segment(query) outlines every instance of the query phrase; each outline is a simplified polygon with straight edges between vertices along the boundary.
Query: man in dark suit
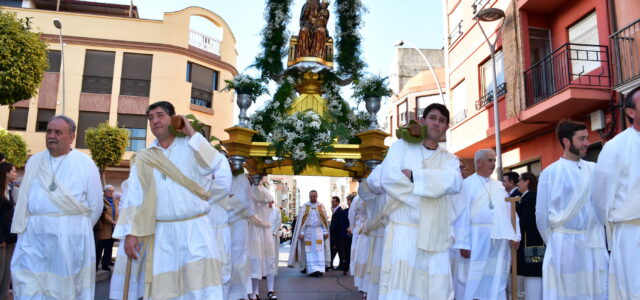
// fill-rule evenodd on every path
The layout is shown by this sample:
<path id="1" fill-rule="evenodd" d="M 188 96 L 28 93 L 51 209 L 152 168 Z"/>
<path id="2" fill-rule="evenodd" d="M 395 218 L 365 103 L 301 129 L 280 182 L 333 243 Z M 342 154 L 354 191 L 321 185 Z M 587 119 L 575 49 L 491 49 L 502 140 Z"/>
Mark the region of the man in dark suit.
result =
<path id="1" fill-rule="evenodd" d="M 331 269 L 335 269 L 333 266 L 333 261 L 337 253 L 340 258 L 340 263 L 337 269 L 342 270 L 348 269 L 347 255 L 344 249 L 346 246 L 348 236 L 347 229 L 349 226 L 348 216 L 346 211 L 339 206 L 340 202 L 340 198 L 335 195 L 332 199 L 332 214 L 330 226 L 330 235 L 331 257 L 330 265 Z"/>
<path id="2" fill-rule="evenodd" d="M 520 175 L 516 172 L 511 171 L 504 174 L 503 175 L 503 187 L 504 185 L 506 191 L 509 195 L 511 197 L 522 196 L 522 192 L 519 192 L 517 184 L 518 184 Z"/>

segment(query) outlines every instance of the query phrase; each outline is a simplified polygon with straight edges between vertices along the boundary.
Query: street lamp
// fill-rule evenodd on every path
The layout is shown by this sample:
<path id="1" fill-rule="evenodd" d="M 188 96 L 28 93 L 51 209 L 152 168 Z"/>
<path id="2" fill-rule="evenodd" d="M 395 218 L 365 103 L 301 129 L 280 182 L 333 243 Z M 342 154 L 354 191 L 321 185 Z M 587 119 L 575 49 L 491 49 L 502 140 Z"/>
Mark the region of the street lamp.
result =
<path id="1" fill-rule="evenodd" d="M 54 19 L 53 22 L 54 26 L 58 29 L 59 29 L 59 36 L 61 51 L 61 62 L 62 84 L 62 115 L 65 115 L 65 77 L 64 56 L 64 47 L 62 33 L 62 24 L 60 20 L 58 19 Z"/>
<path id="2" fill-rule="evenodd" d="M 496 40 L 493 44 L 490 41 L 484 30 L 480 21 L 485 22 L 490 22 L 499 20 L 505 18 L 505 14 L 503 10 L 496 8 L 487 8 L 479 11 L 474 17 L 489 47 L 492 64 L 492 76 L 493 74 L 492 86 L 494 115 L 494 119 L 496 152 L 496 162 L 497 176 L 499 181 L 503 180 L 502 158 L 500 129 L 498 104 L 497 97 L 497 81 L 495 57 L 495 47 L 499 36 L 503 27 L 500 23 L 496 36 Z"/>
<path id="3" fill-rule="evenodd" d="M 430 63 L 428 59 L 414 44 L 410 42 L 405 42 L 412 48 L 418 52 L 426 63 L 429 69 L 430 70 L 435 82 L 438 89 L 438 91 L 444 105 L 446 106 L 446 102 L 438 79 L 435 72 Z M 400 40 L 394 44 L 396 47 L 400 47 L 404 45 L 405 41 L 404 40 Z"/>

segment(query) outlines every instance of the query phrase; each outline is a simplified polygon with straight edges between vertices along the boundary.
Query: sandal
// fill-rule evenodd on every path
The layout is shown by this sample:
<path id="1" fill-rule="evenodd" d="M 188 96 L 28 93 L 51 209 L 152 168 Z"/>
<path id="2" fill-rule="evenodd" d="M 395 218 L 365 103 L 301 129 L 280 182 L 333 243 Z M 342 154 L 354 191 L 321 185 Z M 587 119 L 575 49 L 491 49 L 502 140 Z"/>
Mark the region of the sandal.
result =
<path id="1" fill-rule="evenodd" d="M 277 300 L 278 298 L 275 292 L 274 291 L 270 291 L 269 293 L 268 291 L 267 298 L 270 300 Z"/>

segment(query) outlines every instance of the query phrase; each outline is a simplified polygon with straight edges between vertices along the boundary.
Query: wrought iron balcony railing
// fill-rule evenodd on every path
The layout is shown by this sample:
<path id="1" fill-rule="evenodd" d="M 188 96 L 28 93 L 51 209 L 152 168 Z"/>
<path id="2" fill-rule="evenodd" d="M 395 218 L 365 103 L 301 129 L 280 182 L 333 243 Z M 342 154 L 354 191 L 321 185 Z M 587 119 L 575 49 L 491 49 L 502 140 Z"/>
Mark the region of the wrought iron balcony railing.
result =
<path id="1" fill-rule="evenodd" d="M 463 109 L 455 114 L 453 120 L 452 125 L 450 126 L 454 126 L 460 123 L 466 119 L 468 115 L 467 114 L 468 110 L 467 109 Z"/>
<path id="2" fill-rule="evenodd" d="M 81 91 L 85 93 L 106 94 L 112 94 L 112 86 L 113 78 L 111 77 L 91 76 L 87 75 L 83 75 L 83 79 L 82 84 Z"/>
<path id="3" fill-rule="evenodd" d="M 137 79 L 133 79 L 121 78 L 120 95 L 138 96 L 143 97 L 149 97 L 150 87 L 150 80 Z"/>
<path id="4" fill-rule="evenodd" d="M 611 35 L 610 38 L 613 53 L 612 57 L 615 68 L 615 85 L 620 86 L 632 80 L 640 78 L 640 18 L 624 28 Z"/>
<path id="5" fill-rule="evenodd" d="M 546 99 L 570 86 L 579 87 L 610 87 L 611 83 L 608 51 L 608 47 L 603 45 L 597 45 L 577 44 L 567 43 L 558 48 L 535 64 L 524 72 L 525 78 L 526 105 L 528 107 Z"/>
<path id="6" fill-rule="evenodd" d="M 475 104 L 476 110 L 479 110 L 491 103 L 493 100 L 493 91 L 488 91 L 487 93 L 477 100 Z M 497 97 L 499 97 L 506 94 L 507 90 L 506 82 L 501 84 L 496 87 L 497 91 Z"/>
<path id="7" fill-rule="evenodd" d="M 450 33 L 448 37 L 449 45 L 450 45 L 454 44 L 457 40 L 457 39 L 461 37 L 463 33 L 462 30 L 462 20 L 453 28 L 452 28 Z"/>

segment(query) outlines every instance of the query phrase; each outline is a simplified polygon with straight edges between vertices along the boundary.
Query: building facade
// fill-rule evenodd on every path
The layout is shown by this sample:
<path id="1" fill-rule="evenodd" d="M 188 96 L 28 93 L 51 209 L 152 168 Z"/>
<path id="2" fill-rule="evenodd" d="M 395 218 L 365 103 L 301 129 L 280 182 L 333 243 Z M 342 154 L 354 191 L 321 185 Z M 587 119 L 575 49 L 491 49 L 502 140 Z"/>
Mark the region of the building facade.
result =
<path id="1" fill-rule="evenodd" d="M 555 136 L 554 127 L 562 118 L 586 122 L 589 127 L 591 145 L 587 159 L 595 161 L 604 143 L 626 127 L 620 106 L 622 94 L 617 92 L 638 84 L 638 68 L 620 69 L 626 63 L 615 63 L 619 61 L 637 60 L 638 43 L 620 42 L 617 50 L 614 46 L 618 27 L 627 35 L 636 34 L 640 12 L 640 3 L 627 1 L 589 0 L 560 1 L 544 0 L 444 0 L 446 26 L 448 33 L 445 50 L 450 104 L 455 115 L 464 115 L 451 129 L 449 149 L 459 156 L 471 160 L 476 150 L 495 147 L 495 135 L 492 86 L 493 78 L 489 48 L 478 24 L 473 18 L 480 9 L 494 7 L 506 11 L 504 21 L 485 22 L 481 24 L 491 41 L 497 40 L 496 53 L 496 79 L 501 137 L 503 169 L 520 172 L 530 171 L 536 174 L 561 156 L 562 150 Z M 500 33 L 499 24 L 504 27 Z"/>
<path id="2" fill-rule="evenodd" d="M 62 1 L 58 11 L 55 0 L 22 1 L 21 7 L 1 7 L 5 10 L 15 12 L 19 18 L 31 18 L 32 30 L 41 33 L 41 38 L 49 44 L 49 68 L 44 74 L 39 92 L 35 97 L 16 103 L 11 111 L 6 107 L 0 107 L 0 126 L 25 137 L 31 154 L 45 150 L 45 134 L 47 121 L 54 115 L 64 114 L 75 120 L 78 126 L 75 148 L 87 153 L 84 137 L 85 130 L 104 122 L 128 129 L 130 136 L 126 154 L 121 165 L 107 170 L 107 182 L 116 186 L 128 176 L 129 160 L 132 154 L 150 144 L 154 138 L 150 130 L 145 113 L 146 107 L 153 102 L 164 100 L 172 102 L 178 114 L 192 114 L 206 124 L 202 134 L 224 139 L 228 136 L 223 130 L 233 125 L 233 93 L 220 91 L 224 86 L 224 79 L 230 79 L 238 73 L 235 66 L 237 55 L 234 35 L 224 20 L 213 12 L 197 7 L 190 7 L 180 11 L 165 13 L 163 20 L 147 20 L 139 18 L 135 6 L 79 1 Z M 64 42 L 64 66 L 61 57 L 60 32 Z M 61 31 L 54 27 L 53 20 L 59 20 L 62 25 Z M 208 26 L 197 27 L 193 24 L 204 24 Z M 211 28 L 206 33 L 200 28 Z"/>

